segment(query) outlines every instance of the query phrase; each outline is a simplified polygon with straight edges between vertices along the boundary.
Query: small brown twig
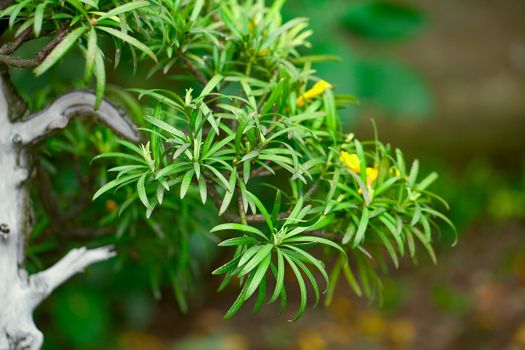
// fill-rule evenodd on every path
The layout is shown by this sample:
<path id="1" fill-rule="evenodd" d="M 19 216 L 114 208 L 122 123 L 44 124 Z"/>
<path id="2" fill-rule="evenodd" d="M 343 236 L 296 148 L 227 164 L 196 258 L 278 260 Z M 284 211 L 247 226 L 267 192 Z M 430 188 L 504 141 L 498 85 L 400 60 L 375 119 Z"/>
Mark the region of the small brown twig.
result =
<path id="1" fill-rule="evenodd" d="M 27 28 L 21 33 L 13 40 L 4 44 L 0 47 L 0 54 L 8 55 L 12 53 L 18 49 L 25 41 L 30 40 L 33 36 L 33 27 L 31 26 Z"/>
<path id="2" fill-rule="evenodd" d="M 258 168 L 253 170 L 252 171 L 250 177 L 257 177 L 268 176 L 273 175 L 268 169 L 262 166 Z M 265 163 L 268 167 L 271 162 L 270 160 L 266 160 Z"/>
<path id="3" fill-rule="evenodd" d="M 191 61 L 190 59 L 183 54 L 181 54 L 181 58 L 183 62 L 187 65 L 188 68 L 196 78 L 200 81 L 203 86 L 206 86 L 208 82 L 207 78 L 205 77 L 203 73 L 198 70 Z"/>
<path id="4" fill-rule="evenodd" d="M 24 41 L 24 40 L 28 40 L 29 36 L 23 38 L 19 38 L 20 43 L 17 42 L 17 38 L 16 40 L 10 43 L 5 44 L 0 50 L 0 63 L 6 64 L 6 65 L 18 68 L 30 68 L 35 67 L 41 64 L 44 60 L 51 52 L 64 38 L 69 32 L 67 26 L 64 26 L 52 39 L 52 40 L 41 49 L 34 58 L 24 58 L 13 56 L 9 54 L 15 51 Z M 4 48 L 5 53 L 1 52 Z M 11 44 L 11 46 L 5 46 Z"/>
<path id="5" fill-rule="evenodd" d="M 249 215 L 244 214 L 244 206 L 242 202 L 242 199 L 239 195 L 239 209 L 240 211 L 238 216 L 227 211 L 222 215 L 227 221 L 242 223 L 243 221 L 243 214 L 246 222 L 264 222 L 265 218 L 261 214 Z M 217 208 L 221 208 L 222 201 L 218 194 L 218 193 L 211 181 L 208 184 L 208 193 Z M 286 218 L 289 214 L 289 212 L 283 212 L 278 215 L 280 219 Z"/>
<path id="6" fill-rule="evenodd" d="M 12 5 L 15 1 L 16 0 L 0 0 L 0 10 L 3 10 L 8 7 Z"/>

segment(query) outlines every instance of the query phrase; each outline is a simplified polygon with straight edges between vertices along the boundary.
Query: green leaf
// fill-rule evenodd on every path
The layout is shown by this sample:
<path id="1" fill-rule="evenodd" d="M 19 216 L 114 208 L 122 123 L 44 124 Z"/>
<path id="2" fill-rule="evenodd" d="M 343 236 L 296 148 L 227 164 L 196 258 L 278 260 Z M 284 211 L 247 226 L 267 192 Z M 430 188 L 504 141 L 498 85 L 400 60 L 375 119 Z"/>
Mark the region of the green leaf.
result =
<path id="1" fill-rule="evenodd" d="M 173 176 L 188 169 L 189 166 L 188 163 L 182 163 L 176 162 L 178 163 L 173 163 L 163 168 L 159 171 L 156 174 L 155 179 L 157 180 L 163 177 L 168 176 Z"/>
<path id="2" fill-rule="evenodd" d="M 15 5 L 8 7 L 6 13 L 10 11 L 9 26 L 10 29 L 12 29 L 15 23 L 17 17 L 20 12 L 31 0 L 25 0 Z"/>
<path id="3" fill-rule="evenodd" d="M 183 131 L 180 130 L 161 120 L 148 116 L 144 118 L 151 124 L 154 125 L 170 134 L 179 138 L 184 141 L 188 140 L 187 139 L 187 138 Z"/>
<path id="4" fill-rule="evenodd" d="M 376 229 L 376 234 L 379 236 L 391 258 L 396 268 L 400 267 L 399 266 L 399 260 L 396 252 L 390 241 L 386 236 L 384 232 L 380 229 Z"/>
<path id="5" fill-rule="evenodd" d="M 117 152 L 107 152 L 109 153 L 104 153 L 97 156 L 93 158 L 94 161 L 99 159 L 110 158 L 114 158 L 126 160 L 139 163 L 142 164 L 147 165 L 146 161 L 142 158 L 140 158 L 136 156 L 125 153 Z"/>
<path id="6" fill-rule="evenodd" d="M 284 257 L 287 261 L 295 275 L 298 282 L 299 287 L 300 291 L 300 304 L 298 312 L 292 321 L 296 321 L 301 317 L 305 310 L 307 301 L 307 292 L 305 283 L 303 278 L 297 266 L 291 257 L 283 253 Z"/>
<path id="7" fill-rule="evenodd" d="M 399 180 L 399 177 L 393 177 L 391 178 L 390 178 L 377 187 L 374 191 L 374 196 L 376 197 L 378 196 L 389 189 L 391 186 Z"/>
<path id="8" fill-rule="evenodd" d="M 266 278 L 262 278 L 261 283 L 259 285 L 259 291 L 258 295 L 257 300 L 252 311 L 254 314 L 259 312 L 261 310 L 265 300 L 266 296 Z"/>
<path id="9" fill-rule="evenodd" d="M 107 183 L 98 190 L 94 195 L 92 200 L 94 200 L 106 192 L 123 184 L 131 181 L 141 176 L 142 174 L 138 173 L 140 174 L 135 174 L 127 176 L 117 179 L 111 181 Z"/>
<path id="10" fill-rule="evenodd" d="M 296 204 L 288 217 L 285 222 L 285 225 L 295 222 L 295 220 L 300 212 L 301 211 L 304 199 L 302 196 L 300 197 L 299 197 Z"/>
<path id="11" fill-rule="evenodd" d="M 330 306 L 332 302 L 336 286 L 337 286 L 342 266 L 345 262 L 340 260 L 342 259 L 338 259 L 336 263 L 334 265 L 330 274 L 330 282 L 325 298 L 325 303 L 324 301 L 325 306 Z"/>
<path id="12" fill-rule="evenodd" d="M 184 176 L 181 183 L 180 192 L 180 197 L 182 200 L 185 196 L 189 188 L 194 174 L 194 170 L 189 170 Z"/>
<path id="13" fill-rule="evenodd" d="M 137 191 L 139 198 L 146 208 L 149 208 L 150 206 L 146 192 L 145 187 L 145 181 L 148 173 L 144 173 L 139 179 L 137 183 Z"/>
<path id="14" fill-rule="evenodd" d="M 211 233 L 219 231 L 230 230 L 246 232 L 253 233 L 257 235 L 266 240 L 267 240 L 267 238 L 262 231 L 254 227 L 246 225 L 234 223 L 224 223 L 226 224 L 222 224 L 218 225 L 211 229 Z"/>
<path id="15" fill-rule="evenodd" d="M 269 302 L 272 303 L 281 295 L 283 289 L 284 283 L 285 268 L 284 261 L 283 253 L 282 253 L 281 249 L 278 248 L 276 249 L 277 253 L 278 262 L 277 266 L 276 283 L 273 295 L 271 297 Z"/>
<path id="16" fill-rule="evenodd" d="M 224 317 L 227 319 L 232 317 L 240 308 L 246 300 L 245 296 L 249 285 L 253 277 L 253 274 L 249 276 L 249 277 L 245 283 L 240 293 L 236 299 L 233 304 L 227 312 Z"/>
<path id="17" fill-rule="evenodd" d="M 222 80 L 223 78 L 223 76 L 219 75 L 215 75 L 215 76 L 211 78 L 207 84 L 203 89 L 199 97 L 203 97 L 209 95 Z"/>
<path id="18" fill-rule="evenodd" d="M 341 246 L 334 242 L 328 239 L 320 237 L 312 236 L 296 236 L 291 238 L 283 240 L 283 243 L 317 243 L 329 246 L 336 249 L 341 252 L 346 257 L 346 253 Z"/>
<path id="19" fill-rule="evenodd" d="M 98 3 L 97 5 L 98 0 L 79 0 L 79 1 L 88 5 L 91 6 L 96 9 L 98 8 Z"/>
<path id="20" fill-rule="evenodd" d="M 97 49 L 97 53 L 95 59 L 95 71 L 94 71 L 96 79 L 96 98 L 95 109 L 98 109 L 103 99 L 105 92 L 106 83 L 106 79 L 105 66 L 102 51 L 99 49 Z"/>
<path id="21" fill-rule="evenodd" d="M 203 204 L 207 203 L 206 202 L 207 196 L 207 191 L 206 182 L 203 176 L 201 176 L 198 181 L 199 185 L 199 190 L 201 199 Z"/>
<path id="22" fill-rule="evenodd" d="M 225 246 L 223 247 L 234 246 L 245 245 L 249 245 L 258 244 L 257 240 L 252 237 L 246 236 L 242 237 L 237 237 L 228 239 L 219 243 L 219 246 Z"/>
<path id="23" fill-rule="evenodd" d="M 266 102 L 261 110 L 261 115 L 264 115 L 269 112 L 275 103 L 282 93 L 283 84 L 282 80 L 279 84 L 272 89 L 272 92 L 270 96 Z"/>
<path id="24" fill-rule="evenodd" d="M 171 284 L 174 291 L 177 302 L 182 312 L 182 313 L 186 314 L 188 311 L 188 306 L 187 302 L 186 297 L 183 290 L 183 285 L 181 285 L 180 280 L 177 276 L 176 272 L 174 268 L 169 268 L 169 272 Z"/>
<path id="25" fill-rule="evenodd" d="M 308 278 L 313 288 L 315 297 L 314 308 L 318 305 L 320 298 L 320 294 L 316 279 L 315 278 L 310 270 L 300 259 L 296 259 L 295 262 L 301 269 Z"/>
<path id="26" fill-rule="evenodd" d="M 421 231 L 417 229 L 414 227 L 412 227 L 411 230 L 414 235 L 419 239 L 422 244 L 426 249 L 434 264 L 437 264 L 437 259 L 434 251 L 431 245 L 425 238 Z"/>
<path id="27" fill-rule="evenodd" d="M 434 172 L 433 172 L 430 174 L 421 181 L 421 182 L 416 185 L 416 190 L 421 191 L 425 190 L 428 187 L 435 181 L 437 180 L 438 176 L 438 174 Z"/>
<path id="28" fill-rule="evenodd" d="M 279 190 L 277 190 L 276 195 L 274 202 L 274 204 L 271 215 L 271 221 L 273 221 L 277 220 L 281 210 L 281 191 Z"/>
<path id="29" fill-rule="evenodd" d="M 369 217 L 369 209 L 366 207 L 364 207 L 362 212 L 357 231 L 355 235 L 355 237 L 353 245 L 355 247 L 361 243 L 363 241 L 367 227 L 368 227 Z"/>
<path id="30" fill-rule="evenodd" d="M 216 269 L 211 273 L 214 275 L 220 275 L 231 271 L 236 269 L 238 265 L 239 259 L 240 261 L 241 256 L 239 256 L 230 261 Z"/>
<path id="31" fill-rule="evenodd" d="M 220 171 L 219 171 L 215 168 L 206 164 L 203 164 L 205 168 L 206 168 L 212 172 L 218 180 L 218 182 L 226 191 L 230 191 L 230 192 L 234 190 L 230 185 L 228 181 Z"/>
<path id="32" fill-rule="evenodd" d="M 194 4 L 193 5 L 193 9 L 191 14 L 190 19 L 192 22 L 195 22 L 199 16 L 200 13 L 205 2 L 204 0 L 196 0 Z"/>
<path id="33" fill-rule="evenodd" d="M 143 156 L 144 154 L 141 148 L 134 144 L 126 140 L 121 139 L 117 139 L 116 142 L 121 145 L 136 153 L 140 156 Z"/>
<path id="34" fill-rule="evenodd" d="M 36 76 L 40 76 L 44 73 L 62 58 L 64 55 L 72 46 L 82 35 L 86 31 L 86 27 L 79 27 L 74 30 L 65 36 L 63 40 L 58 44 L 44 60 L 40 65 L 36 67 L 33 71 Z"/>
<path id="35" fill-rule="evenodd" d="M 407 185 L 409 187 L 413 187 L 417 178 L 419 169 L 419 164 L 418 160 L 414 160 L 410 172 L 408 176 Z"/>
<path id="36" fill-rule="evenodd" d="M 229 185 L 231 190 L 229 191 L 227 190 L 224 197 L 219 210 L 219 215 L 222 215 L 227 209 L 233 197 L 237 176 L 236 168 L 230 175 Z"/>
<path id="37" fill-rule="evenodd" d="M 44 14 L 45 8 L 47 4 L 47 1 L 45 1 L 36 6 L 34 17 L 34 33 L 35 37 L 39 37 L 41 32 Z"/>
<path id="38" fill-rule="evenodd" d="M 443 214 L 440 212 L 434 209 L 428 207 L 425 207 L 421 208 L 421 211 L 426 212 L 434 216 L 439 218 L 445 222 L 446 224 L 450 226 L 452 230 L 456 231 L 455 225 L 452 222 L 452 221 Z"/>
<path id="39" fill-rule="evenodd" d="M 273 245 L 271 244 L 266 244 L 259 247 L 257 248 L 259 249 L 255 255 L 244 265 L 238 275 L 242 276 L 248 273 L 254 269 L 256 267 L 267 257 L 271 256 L 271 250 L 273 249 Z"/>
<path id="40" fill-rule="evenodd" d="M 265 276 L 271 262 L 271 254 L 268 254 L 258 265 L 257 270 L 252 274 L 254 275 L 252 280 L 246 292 L 245 297 L 246 300 L 251 297 L 257 288 L 260 284 L 262 280 Z"/>
<path id="41" fill-rule="evenodd" d="M 352 289 L 353 289 L 357 296 L 361 297 L 363 293 L 355 277 L 349 264 L 342 264 L 342 267 L 344 275 L 348 283 Z"/>
<path id="42" fill-rule="evenodd" d="M 325 268 L 323 262 L 313 256 L 304 250 L 295 246 L 291 245 L 286 245 L 287 248 L 292 250 L 297 254 L 306 262 L 310 264 L 315 266 L 319 271 L 323 277 L 325 281 L 326 285 L 326 289 L 328 289 L 329 283 L 329 278 Z"/>
<path id="43" fill-rule="evenodd" d="M 129 44 L 130 45 L 135 47 L 146 54 L 150 57 L 156 62 L 158 62 L 157 57 L 150 48 L 135 38 L 121 31 L 108 27 L 101 26 L 97 26 L 98 29 L 102 30 L 115 37 Z"/>
<path id="44" fill-rule="evenodd" d="M 93 71 L 93 67 L 95 63 L 98 48 L 97 45 L 97 36 L 95 28 L 91 27 L 88 37 L 88 43 L 86 55 L 85 78 L 85 80 L 89 80 Z"/>
<path id="45" fill-rule="evenodd" d="M 253 201 L 261 214 L 264 218 L 270 230 L 270 232 L 274 232 L 274 228 L 272 220 L 269 213 L 268 212 L 260 200 L 254 195 L 250 192 L 247 192 L 248 197 Z"/>
<path id="46" fill-rule="evenodd" d="M 116 7 L 100 16 L 97 20 L 99 22 L 105 19 L 120 15 L 121 14 L 135 10 L 140 8 L 145 7 L 150 5 L 148 1 L 133 1 L 120 6 Z"/>

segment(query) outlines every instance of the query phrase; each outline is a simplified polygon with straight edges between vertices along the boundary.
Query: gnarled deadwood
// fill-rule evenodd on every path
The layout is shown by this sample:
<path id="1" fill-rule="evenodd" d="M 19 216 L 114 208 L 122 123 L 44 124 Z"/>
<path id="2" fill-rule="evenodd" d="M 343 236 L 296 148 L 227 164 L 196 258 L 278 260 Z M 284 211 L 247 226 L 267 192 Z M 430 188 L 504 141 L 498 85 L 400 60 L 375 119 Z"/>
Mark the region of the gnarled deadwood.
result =
<path id="1" fill-rule="evenodd" d="M 43 111 L 34 114 L 22 120 L 20 116 L 9 116 L 13 109 L 9 108 L 14 98 L 4 82 L 0 82 L 0 248 L 0 350 L 24 349 L 39 350 L 43 341 L 43 335 L 36 327 L 32 318 L 33 311 L 53 290 L 72 276 L 93 263 L 111 258 L 115 254 L 109 246 L 90 250 L 83 248 L 73 250 L 53 266 L 42 272 L 29 276 L 24 268 L 25 246 L 25 239 L 32 226 L 31 207 L 28 189 L 32 171 L 29 146 L 43 139 L 58 130 L 65 128 L 73 117 L 92 115 L 96 117 L 120 135 L 132 141 L 138 141 L 139 137 L 134 126 L 126 117 L 107 101 L 103 101 L 99 109 L 94 110 L 95 97 L 91 92 L 75 91 L 67 94 L 58 99 Z"/>
<path id="2" fill-rule="evenodd" d="M 15 139 L 15 141 L 25 145 L 37 142 L 48 136 L 55 131 L 63 129 L 67 126 L 72 118 L 79 116 L 85 116 L 94 115 L 101 121 L 122 137 L 136 142 L 139 141 L 138 135 L 135 128 L 124 114 L 120 112 L 107 101 L 102 101 L 100 106 L 95 112 L 94 107 L 96 98 L 94 94 L 84 91 L 74 91 L 59 98 L 43 111 L 33 115 L 27 120 L 15 123 L 11 125 Z"/>

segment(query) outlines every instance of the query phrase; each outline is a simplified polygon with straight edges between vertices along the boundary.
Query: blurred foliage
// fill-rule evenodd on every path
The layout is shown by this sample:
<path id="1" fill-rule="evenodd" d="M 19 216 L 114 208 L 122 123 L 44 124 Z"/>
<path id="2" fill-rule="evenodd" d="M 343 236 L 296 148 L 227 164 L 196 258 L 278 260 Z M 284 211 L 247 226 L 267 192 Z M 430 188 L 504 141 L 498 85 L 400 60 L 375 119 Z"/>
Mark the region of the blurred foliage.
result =
<path id="1" fill-rule="evenodd" d="M 362 37 L 380 40 L 405 39 L 418 32 L 424 23 L 424 19 L 421 12 L 411 7 L 391 1 L 361 1 L 349 6 L 343 17 L 343 24 L 354 33 Z"/>
<path id="2" fill-rule="evenodd" d="M 395 57 L 389 52 L 394 45 L 401 45 L 421 34 L 427 25 L 427 19 L 420 9 L 401 1 L 367 0 L 352 1 L 344 0 L 316 0 L 296 1 L 290 0 L 284 8 L 284 13 L 286 17 L 305 16 L 310 18 L 314 34 L 311 39 L 313 53 L 340 57 L 340 62 L 322 62 L 315 66 L 318 74 L 336 85 L 339 89 L 353 92 L 359 98 L 361 103 L 359 107 L 343 111 L 345 125 L 351 126 L 362 112 L 370 109 L 385 117 L 425 118 L 431 116 L 434 108 L 434 101 L 432 93 L 424 77 L 411 65 Z"/>

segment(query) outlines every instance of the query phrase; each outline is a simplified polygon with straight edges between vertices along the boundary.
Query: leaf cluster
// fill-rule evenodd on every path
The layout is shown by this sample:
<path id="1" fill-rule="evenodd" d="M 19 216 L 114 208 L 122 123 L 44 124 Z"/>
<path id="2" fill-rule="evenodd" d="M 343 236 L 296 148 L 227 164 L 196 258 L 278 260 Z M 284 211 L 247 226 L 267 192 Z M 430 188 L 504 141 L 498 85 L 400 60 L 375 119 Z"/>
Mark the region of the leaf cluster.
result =
<path id="1" fill-rule="evenodd" d="M 330 300 L 341 274 L 358 295 L 375 296 L 382 285 L 376 268 L 387 269 L 386 256 L 397 268 L 401 257 L 407 255 L 416 260 L 416 241 L 420 243 L 435 261 L 433 245 L 440 220 L 452 225 L 435 205 L 444 201 L 428 189 L 438 176 L 434 173 L 421 178 L 417 160 L 408 166 L 402 152 L 377 140 L 361 142 L 343 131 L 338 110 L 359 102 L 351 95 L 335 93 L 336 88 L 316 75 L 315 64 L 333 57 L 307 55 L 308 38 L 312 33 L 305 18 L 283 21 L 280 12 L 285 1 L 276 1 L 268 7 L 263 0 L 192 1 L 172 0 L 138 1 L 129 2 L 50 0 L 43 3 L 23 0 L 4 10 L 1 16 L 10 18 L 10 24 L 20 32 L 32 26 L 35 34 L 48 30 L 57 32 L 65 28 L 67 34 L 35 70 L 38 75 L 47 71 L 75 44 L 82 48 L 86 58 L 86 79 L 93 72 L 97 79 L 97 95 L 102 98 L 105 84 L 104 53 L 98 35 L 110 36 L 116 44 L 116 64 L 123 46 L 130 47 L 135 63 L 150 58 L 158 62 L 150 71 L 150 76 L 160 73 L 175 85 L 168 89 L 132 89 L 144 103 L 145 116 L 142 130 L 148 139 L 141 146 L 120 140 L 121 150 L 104 153 L 95 158 L 113 163 L 107 172 L 115 176 L 95 193 L 94 198 L 116 192 L 124 196 L 118 211 L 126 220 L 136 220 L 138 208 L 143 207 L 146 223 L 169 210 L 175 218 L 183 210 L 196 210 L 200 206 L 213 206 L 213 214 L 225 222 L 209 230 L 223 240 L 218 246 L 230 248 L 232 258 L 213 273 L 226 275 L 220 289 L 231 283 L 239 283 L 241 292 L 226 315 L 231 316 L 257 292 L 255 312 L 267 301 L 280 299 L 283 309 L 287 299 L 286 281 L 291 275 L 299 287 L 300 306 L 295 319 L 302 315 L 307 305 L 309 283 L 317 303 L 320 299 L 319 275 L 326 285 L 326 301 Z M 351 156 L 356 166 L 345 161 L 344 154 Z M 136 213 L 133 218 L 126 219 L 129 211 Z M 272 283 L 274 291 L 266 298 Z"/>

